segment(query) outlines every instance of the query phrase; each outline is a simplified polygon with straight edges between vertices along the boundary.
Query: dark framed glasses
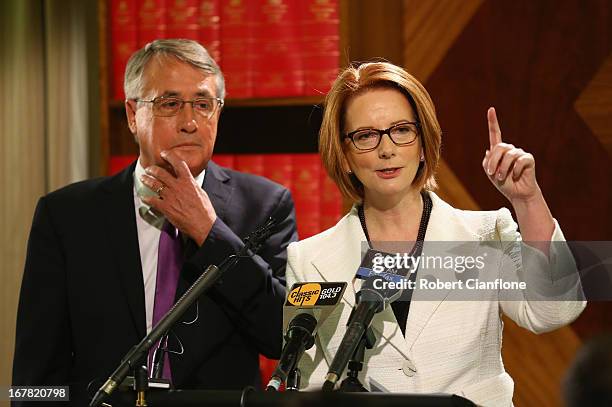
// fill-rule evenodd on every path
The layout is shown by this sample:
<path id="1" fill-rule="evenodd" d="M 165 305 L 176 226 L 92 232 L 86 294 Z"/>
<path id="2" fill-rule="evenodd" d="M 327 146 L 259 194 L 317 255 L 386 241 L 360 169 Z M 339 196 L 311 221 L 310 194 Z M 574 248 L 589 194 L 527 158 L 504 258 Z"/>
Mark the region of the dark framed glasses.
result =
<path id="1" fill-rule="evenodd" d="M 399 146 L 409 145 L 415 141 L 418 135 L 420 128 L 420 123 L 416 122 L 403 122 L 382 130 L 380 129 L 360 129 L 346 134 L 344 138 L 349 138 L 358 150 L 367 151 L 376 149 L 379 145 L 382 139 L 382 135 L 388 134 L 393 143 Z"/>

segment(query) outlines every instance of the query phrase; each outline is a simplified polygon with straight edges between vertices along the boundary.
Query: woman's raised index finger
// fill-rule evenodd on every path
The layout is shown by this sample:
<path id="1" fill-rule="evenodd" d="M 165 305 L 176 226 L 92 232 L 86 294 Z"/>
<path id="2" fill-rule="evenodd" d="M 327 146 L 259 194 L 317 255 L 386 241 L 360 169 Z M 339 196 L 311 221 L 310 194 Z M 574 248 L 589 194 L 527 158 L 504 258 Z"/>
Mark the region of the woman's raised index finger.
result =
<path id="1" fill-rule="evenodd" d="M 497 118 L 495 109 L 494 107 L 490 107 L 487 112 L 488 128 L 489 132 L 490 150 L 496 145 L 502 142 L 501 132 Z"/>

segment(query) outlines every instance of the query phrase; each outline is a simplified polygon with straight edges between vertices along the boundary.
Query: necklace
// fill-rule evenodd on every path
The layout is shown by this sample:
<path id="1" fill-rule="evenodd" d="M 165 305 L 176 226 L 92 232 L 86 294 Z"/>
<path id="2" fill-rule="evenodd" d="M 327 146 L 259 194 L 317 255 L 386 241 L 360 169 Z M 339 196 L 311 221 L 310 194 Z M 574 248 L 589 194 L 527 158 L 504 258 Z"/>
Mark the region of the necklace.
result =
<path id="1" fill-rule="evenodd" d="M 421 194 L 423 201 L 423 210 L 421 218 L 417 237 L 417 241 L 410 254 L 411 255 L 417 254 L 417 257 L 421 253 L 426 232 L 432 208 L 432 202 L 429 194 L 423 191 Z M 371 249 L 371 242 L 367 228 L 365 217 L 364 206 L 362 204 L 358 206 L 358 214 L 362 228 L 368 242 L 368 245 Z"/>

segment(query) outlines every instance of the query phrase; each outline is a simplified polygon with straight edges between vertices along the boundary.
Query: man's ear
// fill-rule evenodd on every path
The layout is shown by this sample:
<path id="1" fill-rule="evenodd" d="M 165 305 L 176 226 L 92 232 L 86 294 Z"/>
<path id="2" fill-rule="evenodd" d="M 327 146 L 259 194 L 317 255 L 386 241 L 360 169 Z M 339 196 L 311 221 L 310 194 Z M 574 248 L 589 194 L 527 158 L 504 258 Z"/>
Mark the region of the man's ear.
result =
<path id="1" fill-rule="evenodd" d="M 215 113 L 217 122 L 220 120 L 221 114 L 223 110 L 224 106 L 225 105 L 223 105 L 219 107 Z"/>
<path id="2" fill-rule="evenodd" d="M 129 128 L 132 133 L 136 135 L 136 100 L 126 99 L 124 103 L 125 105 L 126 114 Z"/>

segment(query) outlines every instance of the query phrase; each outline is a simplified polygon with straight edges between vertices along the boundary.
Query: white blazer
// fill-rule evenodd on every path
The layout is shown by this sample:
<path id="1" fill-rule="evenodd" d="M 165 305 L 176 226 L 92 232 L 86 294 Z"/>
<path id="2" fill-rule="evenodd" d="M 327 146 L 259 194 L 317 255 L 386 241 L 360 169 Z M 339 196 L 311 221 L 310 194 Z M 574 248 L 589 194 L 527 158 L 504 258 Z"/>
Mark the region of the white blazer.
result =
<path id="1" fill-rule="evenodd" d="M 531 293 L 524 293 L 519 300 L 505 301 L 496 295 L 478 300 L 461 301 L 451 300 L 454 293 L 449 290 L 438 299 L 419 301 L 420 289 L 414 291 L 404 337 L 390 306 L 375 316 L 371 325 L 378 339 L 374 348 L 366 351 L 364 367 L 359 378 L 366 388 L 406 393 L 449 393 L 461 395 L 480 405 L 511 406 L 514 382 L 505 371 L 501 356 L 502 328 L 501 311 L 522 327 L 536 333 L 549 331 L 574 321 L 586 306 L 571 254 L 564 243 L 552 246 L 549 258 L 533 248 L 527 255 L 538 264 L 542 274 L 536 278 L 544 286 L 533 295 L 564 285 L 563 293 L 573 292 L 571 301 L 529 301 Z M 359 291 L 361 280 L 353 278 L 361 262 L 362 244 L 366 239 L 355 207 L 333 227 L 315 236 L 292 244 L 288 247 L 287 288 L 298 282 L 335 281 L 349 282 L 341 303 L 318 328 L 316 343 L 301 359 L 302 386 L 309 390 L 319 390 L 346 329 L 349 314 L 355 303 L 355 293 Z M 466 211 L 455 209 L 430 192 L 433 206 L 424 241 L 497 241 L 502 248 L 520 241 L 520 235 L 508 209 L 504 208 L 497 211 Z M 519 264 L 506 262 L 499 267 L 516 276 L 522 272 Z M 552 241 L 565 241 L 556 221 Z M 573 267 L 568 281 L 568 267 Z"/>

